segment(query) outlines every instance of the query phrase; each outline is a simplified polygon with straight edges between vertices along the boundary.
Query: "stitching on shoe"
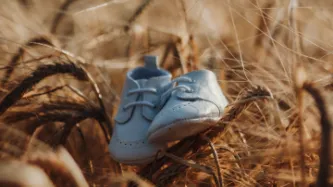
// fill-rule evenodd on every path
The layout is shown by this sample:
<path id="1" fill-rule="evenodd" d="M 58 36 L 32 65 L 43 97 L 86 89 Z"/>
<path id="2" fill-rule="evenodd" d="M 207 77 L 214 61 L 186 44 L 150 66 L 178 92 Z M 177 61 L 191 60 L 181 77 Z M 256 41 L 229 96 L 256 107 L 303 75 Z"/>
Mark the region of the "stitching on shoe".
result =
<path id="1" fill-rule="evenodd" d="M 190 105 L 191 103 L 192 102 L 187 102 L 187 103 L 175 106 L 171 108 L 173 111 L 176 111 L 182 108 Z"/>
<path id="2" fill-rule="evenodd" d="M 146 143 L 148 143 L 146 139 L 142 139 L 135 141 L 123 141 L 121 140 L 117 137 L 115 137 L 115 141 L 116 139 L 115 143 L 123 147 L 129 148 L 128 147 L 138 148 L 143 147 L 149 144 Z"/>
<path id="3" fill-rule="evenodd" d="M 150 136 L 155 133 L 156 133 L 161 130 L 163 130 L 170 131 L 171 129 L 172 128 L 168 126 L 170 125 L 177 122 L 186 121 L 199 119 L 203 119 L 202 117 L 200 118 L 191 118 L 193 119 L 188 118 L 180 120 L 175 121 L 172 123 L 167 124 L 169 125 L 164 126 L 161 128 L 157 129 L 153 132 L 148 135 Z M 221 119 L 221 116 L 215 118 L 220 118 L 216 120 L 216 123 Z M 209 118 L 207 117 L 208 118 L 203 118 L 206 120 Z M 214 124 L 210 125 L 212 126 L 216 124 Z"/>
<path id="4" fill-rule="evenodd" d="M 220 113 L 212 113 L 209 115 L 207 115 L 196 118 L 181 118 L 174 121 L 170 123 L 166 124 L 162 124 L 160 126 L 162 127 L 157 129 L 153 132 L 149 134 L 153 134 L 153 133 L 158 131 L 159 130 L 166 128 L 170 128 L 168 126 L 174 123 L 180 122 L 183 121 L 187 121 L 199 119 L 207 120 L 209 118 L 220 118 L 222 117 L 218 114 Z M 217 116 L 214 116 L 215 115 Z"/>
<path id="5" fill-rule="evenodd" d="M 215 103 L 208 100 L 195 100 L 197 101 L 187 102 L 184 104 L 179 104 L 175 106 L 174 105 L 171 109 L 172 111 L 176 111 L 183 108 L 184 107 L 191 105 L 196 102 L 207 102 L 212 104 L 216 106 L 218 110 L 219 110 L 220 110 L 217 104 L 215 104 Z M 160 116 L 163 116 L 165 112 L 166 113 L 168 112 L 164 111 L 160 113 Z M 219 116 L 221 112 L 219 111 Z"/>

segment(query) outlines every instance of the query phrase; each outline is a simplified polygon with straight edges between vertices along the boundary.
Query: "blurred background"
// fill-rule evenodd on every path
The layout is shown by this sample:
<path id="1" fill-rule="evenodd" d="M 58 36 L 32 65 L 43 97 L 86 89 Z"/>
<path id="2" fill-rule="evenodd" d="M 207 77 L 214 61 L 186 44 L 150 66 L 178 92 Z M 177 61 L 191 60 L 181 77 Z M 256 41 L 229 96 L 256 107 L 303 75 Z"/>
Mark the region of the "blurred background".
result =
<path id="1" fill-rule="evenodd" d="M 0 118 L 1 122 L 0 133 L 0 183 L 6 186 L 39 186 L 127 186 L 126 181 L 144 186 L 215 186 L 212 176 L 197 168 L 172 168 L 173 164 L 166 164 L 158 170 L 147 173 L 144 166 L 132 166 L 120 165 L 111 159 L 102 129 L 98 122 L 99 114 L 94 113 L 98 108 L 98 99 L 89 81 L 81 81 L 62 73 L 55 73 L 30 86 L 18 97 L 10 95 L 16 89 L 20 91 L 28 77 L 32 77 L 41 66 L 57 63 L 74 62 L 85 68 L 100 88 L 106 113 L 111 121 L 117 109 L 125 74 L 128 70 L 143 64 L 143 56 L 149 54 L 159 56 L 159 66 L 170 71 L 176 77 L 184 73 L 199 69 L 209 69 L 215 72 L 222 88 L 231 104 L 237 101 L 246 93 L 255 90 L 258 86 L 272 94 L 272 101 L 256 101 L 246 106 L 235 120 L 230 121 L 225 129 L 214 141 L 219 158 L 217 166 L 208 147 L 182 159 L 210 167 L 214 171 L 220 170 L 224 186 L 285 186 L 314 185 L 317 179 L 320 159 L 321 121 L 322 115 L 310 95 L 302 92 L 302 84 L 307 81 L 321 93 L 329 119 L 333 113 L 333 64 L 332 60 L 333 38 L 332 2 L 328 0 L 143 0 L 3 0 L 0 9 L 0 73 L 1 89 Z M 2 111 L 5 100 L 17 99 L 7 110 Z M 45 68 L 39 76 L 50 75 L 50 70 Z M 69 120 L 79 118 L 79 122 Z M 120 176 L 121 169 L 124 175 Z"/>

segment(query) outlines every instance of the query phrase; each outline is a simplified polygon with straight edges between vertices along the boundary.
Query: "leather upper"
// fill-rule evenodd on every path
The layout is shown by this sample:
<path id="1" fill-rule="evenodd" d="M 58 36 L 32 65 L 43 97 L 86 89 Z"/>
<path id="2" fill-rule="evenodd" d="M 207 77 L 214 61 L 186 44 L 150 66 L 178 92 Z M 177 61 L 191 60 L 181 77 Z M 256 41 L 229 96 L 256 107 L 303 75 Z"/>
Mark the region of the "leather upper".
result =
<path id="1" fill-rule="evenodd" d="M 157 70 L 167 74 L 157 77 L 153 77 L 149 79 L 142 79 L 136 80 L 131 76 L 133 72 L 128 72 L 126 81 L 123 90 L 117 114 L 114 120 L 119 124 L 124 124 L 128 122 L 131 118 L 133 114 L 134 107 L 129 108 L 125 110 L 122 107 L 129 103 L 136 101 L 140 99 L 145 101 L 149 101 L 153 103 L 158 104 L 160 95 L 162 94 L 164 90 L 166 85 L 170 82 L 171 75 L 163 70 Z M 147 106 L 143 106 L 141 111 L 143 116 L 149 120 L 153 120 L 158 111 L 156 108 L 151 108 Z M 134 94 L 130 95 L 128 91 L 135 89 L 140 88 L 157 88 L 157 94 L 149 93 L 143 93 L 141 94 L 143 98 L 139 98 L 139 94 Z M 140 69 L 141 73 L 145 73 L 145 69 Z M 132 71 L 137 71 L 137 69 Z"/>
<path id="2" fill-rule="evenodd" d="M 159 102 L 160 94 L 164 92 L 165 86 L 171 81 L 171 74 L 164 70 L 157 68 L 156 61 L 151 63 L 149 59 L 145 59 L 146 67 L 139 67 L 127 73 L 126 81 L 123 88 L 121 100 L 115 120 L 115 125 L 113 131 L 113 133 L 109 147 L 110 152 L 113 158 L 121 162 L 130 163 L 142 162 L 142 160 L 148 159 L 154 156 L 159 149 L 163 149 L 165 145 L 163 144 L 148 143 L 147 132 L 151 122 L 159 111 L 157 107 L 153 107 L 139 104 L 142 102 L 151 103 L 155 105 Z M 148 89 L 156 90 L 156 92 L 145 92 L 131 93 L 132 90 Z M 126 108 L 125 106 L 132 103 L 140 103 Z"/>
<path id="3" fill-rule="evenodd" d="M 228 103 L 221 90 L 214 73 L 207 70 L 202 70 L 191 72 L 171 81 L 171 74 L 164 70 L 158 69 L 156 57 L 145 57 L 145 66 L 136 68 L 127 73 L 121 97 L 121 100 L 115 120 L 115 125 L 109 147 L 111 155 L 117 161 L 130 164 L 140 164 L 149 162 L 153 160 L 158 150 L 166 148 L 166 142 L 156 143 L 148 141 L 150 135 L 162 128 L 167 127 L 171 124 L 176 124 L 178 127 L 185 123 L 174 123 L 178 121 L 184 121 L 193 119 L 197 121 L 197 127 L 203 127 L 200 120 L 203 119 L 217 119 L 222 115 L 225 107 Z M 186 135 L 191 135 L 198 132 L 197 129 L 203 128 L 191 128 Z M 176 132 L 182 136 L 183 128 L 177 128 Z M 167 131 L 163 131 L 164 135 L 169 137 L 174 135 Z"/>
<path id="4" fill-rule="evenodd" d="M 192 81 L 182 81 L 177 84 L 180 85 L 185 85 L 191 89 L 189 90 L 180 89 L 174 91 L 163 106 L 163 108 L 155 118 L 152 123 L 148 131 L 148 135 L 152 134 L 158 130 L 178 121 L 183 120 L 191 119 L 210 118 L 216 118 L 222 116 L 224 109 L 228 103 L 227 99 L 225 98 L 219 85 L 216 77 L 214 73 L 210 71 L 206 70 L 197 70 L 184 75 L 181 77 L 187 77 Z"/>
<path id="5" fill-rule="evenodd" d="M 218 107 L 221 115 L 222 115 L 224 109 L 228 103 L 228 102 L 223 94 L 221 89 L 217 81 L 216 75 L 211 71 L 207 70 L 197 70 L 199 71 L 194 71 L 187 74 L 183 75 L 183 77 L 187 77 L 191 79 L 193 82 L 180 82 L 179 85 L 186 85 L 190 87 L 192 91 L 191 92 L 177 91 L 173 94 L 175 94 L 177 98 L 174 97 L 170 99 L 185 100 L 205 100 L 209 102 L 210 102 Z"/>

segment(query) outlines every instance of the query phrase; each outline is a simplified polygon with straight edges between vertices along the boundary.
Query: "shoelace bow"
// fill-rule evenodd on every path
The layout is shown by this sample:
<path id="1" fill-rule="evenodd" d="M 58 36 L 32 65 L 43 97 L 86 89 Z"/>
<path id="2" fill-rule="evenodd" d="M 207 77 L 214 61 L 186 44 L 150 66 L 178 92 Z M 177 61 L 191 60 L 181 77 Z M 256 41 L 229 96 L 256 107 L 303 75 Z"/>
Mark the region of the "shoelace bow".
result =
<path id="1" fill-rule="evenodd" d="M 178 90 L 182 90 L 191 94 L 192 90 L 189 86 L 185 85 L 176 85 L 176 83 L 183 82 L 192 82 L 194 81 L 190 78 L 186 77 L 178 77 L 169 83 L 166 87 L 172 87 L 161 95 L 159 106 L 163 106 L 168 99 L 172 94 L 174 91 Z"/>
<path id="2" fill-rule="evenodd" d="M 148 101 L 134 101 L 136 102 L 132 102 L 127 104 L 122 108 L 125 110 L 130 107 L 137 106 L 135 105 L 140 105 L 147 106 L 152 108 L 156 107 L 156 105 Z M 154 88 L 137 88 L 139 89 L 134 89 L 129 91 L 127 95 L 138 94 L 147 92 L 150 93 L 156 94 L 157 92 L 158 91 Z"/>
<path id="3" fill-rule="evenodd" d="M 165 87 L 167 88 L 172 87 L 169 89 L 161 95 L 159 105 L 158 103 L 159 106 L 164 105 L 164 104 L 166 101 L 171 95 L 175 90 L 183 90 L 186 92 L 192 92 L 191 88 L 189 86 L 183 85 L 177 85 L 176 87 L 175 83 L 184 82 L 193 82 L 192 79 L 191 79 L 187 77 L 179 77 L 168 83 Z M 127 108 L 139 105 L 146 106 L 153 108 L 154 108 L 158 105 L 151 103 L 153 102 L 145 101 L 137 101 L 126 104 L 123 108 L 125 111 Z M 149 93 L 157 94 L 157 90 L 154 88 L 139 88 L 137 89 L 129 90 L 128 95 L 144 93 L 148 92 Z"/>

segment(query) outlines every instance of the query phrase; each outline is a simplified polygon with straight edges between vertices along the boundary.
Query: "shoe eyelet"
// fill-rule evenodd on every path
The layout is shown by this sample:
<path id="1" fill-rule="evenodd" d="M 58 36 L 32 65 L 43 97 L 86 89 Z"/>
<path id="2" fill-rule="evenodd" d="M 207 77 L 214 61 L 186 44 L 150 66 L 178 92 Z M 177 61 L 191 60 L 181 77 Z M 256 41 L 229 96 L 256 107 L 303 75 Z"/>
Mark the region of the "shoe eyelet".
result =
<path id="1" fill-rule="evenodd" d="M 186 93 L 193 93 L 194 90 L 192 89 L 188 89 L 190 90 L 186 90 Z"/>

